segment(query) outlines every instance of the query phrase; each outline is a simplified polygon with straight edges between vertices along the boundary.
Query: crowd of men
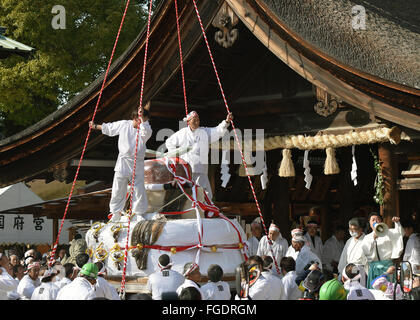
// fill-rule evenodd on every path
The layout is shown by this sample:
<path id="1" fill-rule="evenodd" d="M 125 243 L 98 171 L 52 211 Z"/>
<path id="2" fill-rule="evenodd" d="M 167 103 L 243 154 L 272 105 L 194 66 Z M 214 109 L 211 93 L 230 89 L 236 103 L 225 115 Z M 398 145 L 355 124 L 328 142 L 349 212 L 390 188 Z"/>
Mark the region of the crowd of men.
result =
<path id="1" fill-rule="evenodd" d="M 268 235 L 263 235 L 263 228 L 259 218 L 255 219 L 251 225 L 252 237 L 249 238 L 245 247 L 249 258 L 239 266 L 242 271 L 241 290 L 223 281 L 223 270 L 218 264 L 211 264 L 207 271 L 208 283 L 203 284 L 199 266 L 193 262 L 185 263 L 182 274 L 172 269 L 173 264 L 168 254 L 163 254 L 158 258 L 156 271 L 148 276 L 147 289 L 148 293 L 129 295 L 124 299 L 157 300 L 242 300 L 301 300 L 308 299 L 331 300 L 379 300 L 402 299 L 403 293 L 400 287 L 394 285 L 393 278 L 395 274 L 395 260 L 409 261 L 415 274 L 419 275 L 420 261 L 420 240 L 414 226 L 408 222 L 402 225 L 397 217 L 393 217 L 394 228 L 390 228 L 379 234 L 374 224 L 382 222 L 382 217 L 376 213 L 370 213 L 367 223 L 372 232 L 365 234 L 366 224 L 362 217 L 352 218 L 348 223 L 349 240 L 345 241 L 347 229 L 342 226 L 336 227 L 332 236 L 324 244 L 318 234 L 318 222 L 314 220 L 307 221 L 305 228 L 296 228 L 291 231 L 291 244 L 281 235 L 280 228 L 273 223 L 269 227 Z M 43 255 L 33 249 L 27 250 L 22 258 L 12 251 L 7 255 L 0 252 L 0 300 L 121 300 L 117 289 L 106 281 L 107 270 L 102 261 L 92 261 L 87 253 L 85 240 L 79 235 L 70 244 L 69 253 L 64 249 L 58 251 L 57 258 L 51 261 L 50 252 Z M 420 287 L 419 278 L 415 277 L 412 289 L 413 295 L 417 300 Z"/>
<path id="2" fill-rule="evenodd" d="M 382 227 L 381 233 L 377 228 L 382 222 L 382 216 L 374 211 L 367 218 L 355 217 L 348 222 L 348 228 L 339 225 L 334 228 L 334 234 L 323 243 L 319 235 L 319 223 L 316 219 L 306 221 L 304 228 L 294 228 L 291 232 L 291 244 L 283 237 L 278 226 L 271 222 L 267 235 L 264 234 L 260 218 L 255 219 L 251 225 L 252 236 L 247 241 L 248 254 L 252 257 L 243 265 L 250 280 L 244 287 L 243 298 L 257 299 L 295 300 L 304 299 L 339 300 L 376 300 L 403 299 L 403 293 L 400 287 L 394 285 L 396 274 L 396 261 L 409 261 L 415 274 L 412 293 L 416 293 L 420 284 L 419 278 L 420 274 L 420 240 L 413 222 L 400 223 L 399 217 L 393 217 L 394 228 Z M 351 237 L 345 242 L 347 231 Z M 278 277 L 281 281 L 273 281 Z M 365 235 L 366 228 L 369 232 Z"/>

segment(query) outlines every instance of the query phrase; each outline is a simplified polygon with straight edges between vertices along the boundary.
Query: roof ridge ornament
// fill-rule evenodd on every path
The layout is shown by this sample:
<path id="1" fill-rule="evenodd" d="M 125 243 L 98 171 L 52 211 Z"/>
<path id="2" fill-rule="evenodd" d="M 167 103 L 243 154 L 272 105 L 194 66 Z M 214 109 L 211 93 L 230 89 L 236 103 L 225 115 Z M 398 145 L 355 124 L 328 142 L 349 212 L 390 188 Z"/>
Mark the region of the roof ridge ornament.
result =
<path id="1" fill-rule="evenodd" d="M 231 47 L 238 38 L 239 34 L 238 29 L 232 28 L 237 25 L 240 19 L 225 1 L 213 20 L 212 25 L 220 30 L 216 31 L 214 39 L 220 45 L 225 48 Z"/>

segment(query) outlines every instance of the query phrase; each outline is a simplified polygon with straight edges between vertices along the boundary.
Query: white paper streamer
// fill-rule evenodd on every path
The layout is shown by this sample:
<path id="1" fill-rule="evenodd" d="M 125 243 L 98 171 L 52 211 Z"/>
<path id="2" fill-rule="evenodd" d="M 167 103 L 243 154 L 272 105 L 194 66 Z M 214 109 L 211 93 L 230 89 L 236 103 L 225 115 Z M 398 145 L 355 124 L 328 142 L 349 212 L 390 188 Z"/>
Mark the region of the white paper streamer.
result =
<path id="1" fill-rule="evenodd" d="M 267 186 L 268 179 L 266 159 L 266 152 L 264 152 L 264 165 L 262 169 L 262 173 L 263 173 L 260 177 L 262 189 L 265 190 Z"/>
<path id="2" fill-rule="evenodd" d="M 221 178 L 222 182 L 221 186 L 224 188 L 226 187 L 228 182 L 229 182 L 231 176 L 229 173 L 229 162 L 227 159 L 228 153 L 231 151 L 228 149 L 226 149 L 222 151 L 221 171 Z"/>
<path id="3" fill-rule="evenodd" d="M 313 177 L 310 173 L 309 161 L 308 158 L 309 150 L 305 150 L 304 155 L 303 166 L 305 169 L 304 173 L 305 177 L 304 180 L 306 183 L 305 187 L 309 190 L 313 179 Z"/>
<path id="4" fill-rule="evenodd" d="M 351 178 L 355 186 L 356 186 L 358 182 L 357 181 L 357 166 L 355 156 L 355 145 L 353 145 L 352 148 L 352 165 L 351 174 Z"/>

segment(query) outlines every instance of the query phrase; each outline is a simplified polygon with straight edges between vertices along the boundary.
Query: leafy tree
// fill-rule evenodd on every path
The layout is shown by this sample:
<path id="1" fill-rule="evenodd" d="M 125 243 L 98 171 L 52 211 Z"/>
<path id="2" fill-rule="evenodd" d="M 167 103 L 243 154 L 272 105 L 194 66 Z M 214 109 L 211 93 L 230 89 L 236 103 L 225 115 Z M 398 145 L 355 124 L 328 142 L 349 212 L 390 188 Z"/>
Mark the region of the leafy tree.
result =
<path id="1" fill-rule="evenodd" d="M 98 77 L 106 69 L 127 0 L 66 0 L 61 3 L 65 8 L 66 20 L 66 28 L 54 30 L 52 20 L 57 14 L 52 13 L 52 8 L 59 3 L 55 0 L 34 1 L 30 0 L 1 0 L 0 5 L 0 25 L 7 28 L 6 36 L 37 49 L 29 58 L 13 55 L 5 59 L 0 59 L 0 135 L 9 136 L 37 122 L 72 98 Z M 147 0 L 131 0 L 121 33 L 113 61 L 118 58 L 141 31 L 147 19 Z M 154 1 L 155 8 L 159 1 Z"/>

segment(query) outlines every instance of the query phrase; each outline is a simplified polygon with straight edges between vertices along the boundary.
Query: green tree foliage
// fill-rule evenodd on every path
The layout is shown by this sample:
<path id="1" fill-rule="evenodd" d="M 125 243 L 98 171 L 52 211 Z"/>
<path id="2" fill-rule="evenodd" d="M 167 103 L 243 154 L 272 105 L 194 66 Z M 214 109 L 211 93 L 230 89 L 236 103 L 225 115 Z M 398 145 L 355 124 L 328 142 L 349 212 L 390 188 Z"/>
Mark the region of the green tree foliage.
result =
<path id="1" fill-rule="evenodd" d="M 125 7 L 126 0 L 66 0 L 61 3 L 56 0 L 35 1 L 31 0 L 0 0 L 0 25 L 7 27 L 6 36 L 37 49 L 29 58 L 13 55 L 5 59 L 0 59 L 0 131 L 3 136 L 9 136 L 37 122 L 72 98 L 98 77 L 106 69 Z M 131 0 L 113 61 L 117 59 L 137 36 L 147 20 L 147 0 Z M 66 28 L 55 30 L 52 26 L 52 19 L 57 15 L 51 12 L 55 5 L 64 5 L 66 16 Z M 155 7 L 158 1 L 154 1 Z"/>

